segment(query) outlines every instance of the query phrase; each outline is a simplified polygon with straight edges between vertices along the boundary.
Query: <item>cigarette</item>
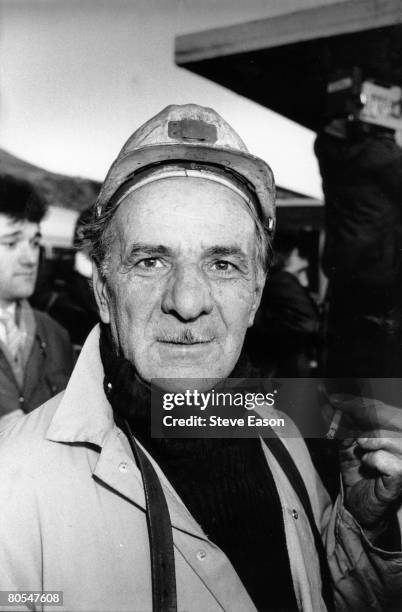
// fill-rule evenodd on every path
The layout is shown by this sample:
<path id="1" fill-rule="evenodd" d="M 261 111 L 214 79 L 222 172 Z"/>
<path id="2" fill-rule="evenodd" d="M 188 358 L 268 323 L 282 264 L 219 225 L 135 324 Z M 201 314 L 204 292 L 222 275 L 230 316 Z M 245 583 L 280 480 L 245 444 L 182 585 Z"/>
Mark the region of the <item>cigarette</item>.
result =
<path id="1" fill-rule="evenodd" d="M 340 423 L 342 416 L 342 412 L 339 410 L 335 410 L 330 426 L 330 427 L 326 435 L 326 439 L 330 440 L 334 439 L 339 428 Z"/>

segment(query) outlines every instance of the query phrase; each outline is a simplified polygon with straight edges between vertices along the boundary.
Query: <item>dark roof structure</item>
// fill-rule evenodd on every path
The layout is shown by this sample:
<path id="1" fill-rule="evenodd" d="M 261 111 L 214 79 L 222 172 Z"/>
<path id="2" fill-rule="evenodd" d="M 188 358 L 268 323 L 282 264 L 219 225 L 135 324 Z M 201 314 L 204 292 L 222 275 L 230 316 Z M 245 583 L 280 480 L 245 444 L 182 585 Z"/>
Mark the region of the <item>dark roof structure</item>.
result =
<path id="1" fill-rule="evenodd" d="M 402 0 L 334 0 L 333 2 L 301 9 L 288 13 L 223 27 L 181 35 L 176 38 L 175 60 L 178 65 L 215 82 L 311 129 L 317 130 L 323 120 L 325 112 L 326 86 L 329 76 L 336 70 L 349 69 L 357 64 L 363 69 L 363 78 L 371 78 L 397 85 L 402 85 Z"/>

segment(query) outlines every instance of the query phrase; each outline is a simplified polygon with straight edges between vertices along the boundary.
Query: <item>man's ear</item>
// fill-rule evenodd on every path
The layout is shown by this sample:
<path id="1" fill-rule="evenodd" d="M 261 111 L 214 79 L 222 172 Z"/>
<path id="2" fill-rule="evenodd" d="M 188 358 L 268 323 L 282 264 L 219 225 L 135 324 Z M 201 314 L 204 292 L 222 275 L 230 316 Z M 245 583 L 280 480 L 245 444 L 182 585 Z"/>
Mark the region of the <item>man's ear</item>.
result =
<path id="1" fill-rule="evenodd" d="M 255 316 L 260 304 L 263 291 L 267 277 L 267 275 L 259 266 L 256 276 L 256 285 L 255 287 L 253 301 L 248 323 L 248 327 L 252 326 L 254 322 Z"/>
<path id="2" fill-rule="evenodd" d="M 92 268 L 93 288 L 96 301 L 98 306 L 100 317 L 103 323 L 110 324 L 110 318 L 109 299 L 107 287 L 105 278 L 101 275 L 96 264 L 93 261 Z"/>

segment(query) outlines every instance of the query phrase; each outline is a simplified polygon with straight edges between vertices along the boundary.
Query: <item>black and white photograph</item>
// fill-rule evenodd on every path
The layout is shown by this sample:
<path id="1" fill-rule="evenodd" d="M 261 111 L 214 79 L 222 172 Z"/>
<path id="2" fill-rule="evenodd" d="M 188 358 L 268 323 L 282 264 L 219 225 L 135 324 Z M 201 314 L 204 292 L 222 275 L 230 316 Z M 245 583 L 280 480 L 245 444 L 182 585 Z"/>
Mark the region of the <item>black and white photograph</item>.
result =
<path id="1" fill-rule="evenodd" d="M 402 0 L 0 0 L 0 612 L 402 612 Z"/>

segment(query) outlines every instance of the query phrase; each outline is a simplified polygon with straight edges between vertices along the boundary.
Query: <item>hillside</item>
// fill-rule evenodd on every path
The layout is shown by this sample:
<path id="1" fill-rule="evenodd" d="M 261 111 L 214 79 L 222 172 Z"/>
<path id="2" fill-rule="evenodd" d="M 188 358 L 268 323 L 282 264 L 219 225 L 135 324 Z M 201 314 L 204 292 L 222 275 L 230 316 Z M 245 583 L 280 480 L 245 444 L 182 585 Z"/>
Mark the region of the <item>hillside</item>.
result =
<path id="1" fill-rule="evenodd" d="M 80 211 L 91 205 L 95 199 L 99 190 L 100 183 L 92 180 L 78 177 L 72 177 L 56 173 L 50 172 L 42 168 L 38 167 L 18 158 L 4 150 L 0 149 L 0 176 L 9 175 L 26 180 L 32 184 L 39 193 L 43 195 L 48 204 L 52 206 L 61 207 Z"/>

